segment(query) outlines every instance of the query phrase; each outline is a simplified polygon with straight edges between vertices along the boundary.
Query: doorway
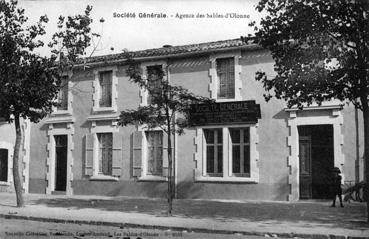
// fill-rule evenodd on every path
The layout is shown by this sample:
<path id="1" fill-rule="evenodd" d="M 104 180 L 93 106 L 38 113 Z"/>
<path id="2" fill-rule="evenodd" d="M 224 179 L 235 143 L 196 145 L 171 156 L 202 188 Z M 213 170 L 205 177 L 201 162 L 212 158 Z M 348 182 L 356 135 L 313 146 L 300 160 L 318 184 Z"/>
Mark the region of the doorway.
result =
<path id="1" fill-rule="evenodd" d="M 329 189 L 329 179 L 331 170 L 334 166 L 333 125 L 304 125 L 302 126 L 298 126 L 299 140 L 299 161 L 300 195 L 300 199 L 326 199 L 330 198 Z"/>
<path id="2" fill-rule="evenodd" d="M 55 140 L 55 191 L 66 191 L 67 175 L 67 135 L 56 135 L 54 136 Z"/>
<path id="3" fill-rule="evenodd" d="M 9 181 L 8 180 L 8 150 L 6 149 L 0 149 L 0 181 L 5 182 Z"/>

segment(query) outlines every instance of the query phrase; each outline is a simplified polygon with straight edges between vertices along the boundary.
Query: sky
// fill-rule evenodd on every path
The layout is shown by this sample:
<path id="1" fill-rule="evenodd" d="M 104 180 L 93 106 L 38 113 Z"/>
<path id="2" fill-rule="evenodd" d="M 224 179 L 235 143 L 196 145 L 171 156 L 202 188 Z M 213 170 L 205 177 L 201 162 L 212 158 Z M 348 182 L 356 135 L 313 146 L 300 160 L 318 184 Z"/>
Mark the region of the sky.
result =
<path id="1" fill-rule="evenodd" d="M 247 24 L 251 21 L 260 21 L 260 14 L 254 10 L 257 0 L 170 0 L 98 0 L 19 0 L 19 6 L 25 9 L 25 14 L 29 19 L 29 23 L 35 23 L 41 15 L 47 15 L 50 20 L 46 27 L 47 34 L 43 39 L 48 41 L 56 30 L 56 23 L 60 14 L 66 16 L 82 13 L 88 4 L 93 6 L 92 15 L 93 22 L 92 29 L 103 36 L 93 55 L 101 55 L 122 52 L 123 49 L 134 50 L 139 50 L 162 47 L 164 45 L 182 45 L 205 42 L 238 38 L 253 31 Z M 166 15 L 166 18 L 148 18 L 143 15 L 152 13 Z M 40 54 L 47 54 L 49 50 L 44 48 Z M 106 21 L 102 24 L 98 21 L 102 18 Z M 180 15 L 185 15 L 181 20 Z"/>

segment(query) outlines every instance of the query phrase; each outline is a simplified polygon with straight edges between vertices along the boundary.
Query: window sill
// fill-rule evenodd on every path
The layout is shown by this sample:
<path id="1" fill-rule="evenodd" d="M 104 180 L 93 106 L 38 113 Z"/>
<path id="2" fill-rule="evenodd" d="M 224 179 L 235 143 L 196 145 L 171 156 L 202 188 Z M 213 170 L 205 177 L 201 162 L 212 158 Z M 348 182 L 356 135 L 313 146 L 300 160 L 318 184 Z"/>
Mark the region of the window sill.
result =
<path id="1" fill-rule="evenodd" d="M 94 175 L 90 177 L 90 181 L 119 181 L 119 178 L 113 176 L 105 175 Z"/>
<path id="2" fill-rule="evenodd" d="M 117 112 L 117 107 L 115 106 L 111 106 L 113 107 L 95 107 L 93 108 L 93 112 Z"/>
<path id="3" fill-rule="evenodd" d="M 51 113 L 52 116 L 63 115 L 72 115 L 72 110 L 68 110 L 70 109 L 66 110 L 56 110 Z"/>
<path id="4" fill-rule="evenodd" d="M 258 183 L 258 179 L 254 178 L 246 177 L 208 177 L 203 176 L 195 178 L 195 182 L 207 182 L 212 183 L 210 182 L 219 183 Z"/>
<path id="5" fill-rule="evenodd" d="M 147 175 L 143 176 L 142 175 L 139 179 L 138 177 L 138 181 L 143 181 L 141 182 L 147 181 L 156 182 L 154 181 L 159 182 L 164 182 L 168 181 L 167 178 L 168 177 L 160 176 Z"/>
<path id="6" fill-rule="evenodd" d="M 9 182 L 1 181 L 0 182 L 0 186 L 10 186 L 10 183 Z"/>
<path id="7" fill-rule="evenodd" d="M 217 103 L 228 102 L 242 101 L 242 99 L 240 98 L 231 98 L 227 99 L 225 98 L 218 99 L 220 98 L 216 98 L 215 100 Z"/>

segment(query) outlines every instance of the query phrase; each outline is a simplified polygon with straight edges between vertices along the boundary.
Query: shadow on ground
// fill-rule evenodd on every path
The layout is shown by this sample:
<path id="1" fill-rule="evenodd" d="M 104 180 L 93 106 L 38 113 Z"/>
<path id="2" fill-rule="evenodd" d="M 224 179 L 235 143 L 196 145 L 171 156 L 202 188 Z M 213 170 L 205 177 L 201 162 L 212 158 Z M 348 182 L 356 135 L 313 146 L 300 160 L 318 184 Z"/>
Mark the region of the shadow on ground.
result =
<path id="1" fill-rule="evenodd" d="M 364 203 L 356 203 L 346 204 L 344 208 L 337 207 L 333 208 L 329 208 L 329 202 L 311 202 L 307 203 L 299 202 L 295 203 L 251 202 L 243 203 L 195 200 L 174 200 L 173 217 L 192 218 L 210 218 L 229 222 L 233 220 L 269 223 L 274 225 L 283 222 L 298 222 L 311 223 L 312 227 L 322 223 L 322 226 L 335 228 L 339 227 L 347 229 L 368 229 L 369 225 L 366 222 L 366 208 Z M 31 200 L 27 204 L 44 205 L 48 207 L 59 207 L 71 210 L 75 210 L 92 208 L 107 211 L 112 211 L 130 213 L 142 213 L 160 217 L 166 215 L 167 203 L 165 199 L 143 199 L 131 198 L 95 199 L 92 196 L 90 199 L 72 198 L 46 198 Z"/>

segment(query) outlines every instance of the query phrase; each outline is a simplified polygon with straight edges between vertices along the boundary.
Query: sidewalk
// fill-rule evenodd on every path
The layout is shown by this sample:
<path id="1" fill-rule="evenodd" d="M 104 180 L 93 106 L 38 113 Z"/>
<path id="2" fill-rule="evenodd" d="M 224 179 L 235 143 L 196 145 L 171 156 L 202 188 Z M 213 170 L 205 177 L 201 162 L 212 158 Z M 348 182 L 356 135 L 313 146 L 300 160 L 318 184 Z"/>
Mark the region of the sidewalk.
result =
<path id="1" fill-rule="evenodd" d="M 182 199 L 174 201 L 173 217 L 166 217 L 167 204 L 165 199 L 155 199 L 119 197 L 85 196 L 73 196 L 29 194 L 25 195 L 26 207 L 22 208 L 15 208 L 15 194 L 0 193 L 0 217 L 26 219 L 53 222 L 108 225 L 112 226 L 150 228 L 211 233 L 238 233 L 248 235 L 254 235 L 288 237 L 321 238 L 348 238 L 362 237 L 369 238 L 369 226 L 366 222 L 366 203 L 355 203 L 345 204 L 345 208 L 329 208 L 329 201 L 285 202 L 258 202 L 254 201 L 242 202 L 198 200 L 186 200 Z"/>

